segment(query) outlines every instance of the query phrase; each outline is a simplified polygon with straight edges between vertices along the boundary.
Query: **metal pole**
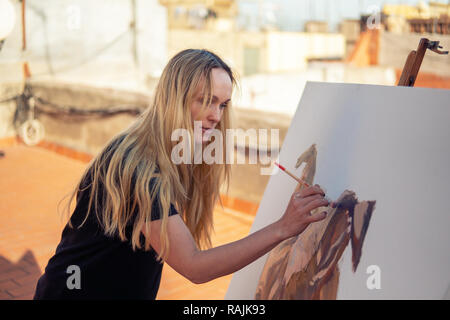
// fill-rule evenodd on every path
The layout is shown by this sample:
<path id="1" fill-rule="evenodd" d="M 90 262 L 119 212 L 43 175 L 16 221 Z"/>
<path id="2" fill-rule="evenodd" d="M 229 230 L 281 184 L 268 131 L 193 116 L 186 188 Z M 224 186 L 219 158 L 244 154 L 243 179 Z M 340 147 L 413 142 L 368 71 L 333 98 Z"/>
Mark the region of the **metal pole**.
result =
<path id="1" fill-rule="evenodd" d="M 22 49 L 23 51 L 26 50 L 26 31 L 25 14 L 25 0 L 22 0 L 22 20 Z"/>
<path id="2" fill-rule="evenodd" d="M 132 49 L 133 59 L 136 67 L 139 67 L 138 46 L 137 25 L 137 11 L 136 0 L 131 0 L 132 14 L 132 20 L 130 23 L 130 27 L 132 30 Z"/>

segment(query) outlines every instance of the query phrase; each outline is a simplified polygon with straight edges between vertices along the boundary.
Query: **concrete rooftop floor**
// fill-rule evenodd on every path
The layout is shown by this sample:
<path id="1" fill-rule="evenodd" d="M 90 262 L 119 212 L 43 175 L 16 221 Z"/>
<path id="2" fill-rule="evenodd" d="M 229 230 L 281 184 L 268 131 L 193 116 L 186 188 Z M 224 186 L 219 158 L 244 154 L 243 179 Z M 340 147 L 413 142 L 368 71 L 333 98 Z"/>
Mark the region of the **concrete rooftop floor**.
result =
<path id="1" fill-rule="evenodd" d="M 0 299 L 32 299 L 37 281 L 44 270 L 49 259 L 54 253 L 60 239 L 64 221 L 59 215 L 57 209 L 58 202 L 74 187 L 88 162 L 71 158 L 41 147 L 32 147 L 15 143 L 7 143 L 0 141 L 0 150 L 6 154 L 0 159 Z M 160 287 L 157 299 L 223 299 L 232 275 L 223 277 L 201 285 L 191 283 L 165 264 Z M 215 211 L 215 233 L 212 244 L 216 246 L 240 239 L 248 234 L 254 216 L 226 208 L 217 207 Z M 67 203 L 63 200 L 62 205 Z"/>

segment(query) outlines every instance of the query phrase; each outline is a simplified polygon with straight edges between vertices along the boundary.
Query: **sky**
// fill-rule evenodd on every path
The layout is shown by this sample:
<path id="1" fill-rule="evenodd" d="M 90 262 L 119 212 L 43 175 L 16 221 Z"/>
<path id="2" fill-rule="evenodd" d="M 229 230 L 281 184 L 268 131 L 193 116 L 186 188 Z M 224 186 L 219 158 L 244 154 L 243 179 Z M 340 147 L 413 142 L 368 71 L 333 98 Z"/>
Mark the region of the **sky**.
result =
<path id="1" fill-rule="evenodd" d="M 239 5 L 241 12 L 248 15 L 247 21 L 253 24 L 257 23 L 258 3 L 274 13 L 272 19 L 275 19 L 277 24 L 282 30 L 289 31 L 303 31 L 303 25 L 306 20 L 317 20 L 328 21 L 330 25 L 330 29 L 334 30 L 340 20 L 349 18 L 352 19 L 359 18 L 360 13 L 373 13 L 374 6 L 380 8 L 385 4 L 404 4 L 417 5 L 420 0 L 240 0 Z M 434 2 L 449 3 L 448 0 L 436 0 Z"/>

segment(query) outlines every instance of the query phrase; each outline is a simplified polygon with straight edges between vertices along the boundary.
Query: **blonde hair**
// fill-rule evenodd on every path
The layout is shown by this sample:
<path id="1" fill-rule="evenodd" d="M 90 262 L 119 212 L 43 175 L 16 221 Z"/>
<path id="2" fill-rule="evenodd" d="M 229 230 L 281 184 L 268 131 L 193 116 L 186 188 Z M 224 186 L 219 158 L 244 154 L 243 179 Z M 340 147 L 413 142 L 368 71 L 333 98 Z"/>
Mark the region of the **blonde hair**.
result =
<path id="1" fill-rule="evenodd" d="M 90 187 L 88 211 L 82 225 L 86 221 L 93 205 L 98 219 L 107 236 L 118 235 L 122 241 L 127 240 L 126 227 L 132 223 L 131 245 L 134 251 L 138 248 L 150 249 L 150 240 L 147 236 L 143 245 L 140 238 L 142 229 L 147 228 L 150 221 L 153 201 L 158 198 L 160 202 L 160 213 L 162 220 L 160 237 L 161 249 L 158 258 L 165 259 L 169 249 L 167 226 L 170 206 L 174 204 L 200 248 L 210 247 L 213 227 L 213 209 L 219 199 L 220 188 L 224 182 L 228 188 L 230 176 L 230 165 L 226 164 L 225 157 L 226 152 L 222 152 L 224 158 L 221 164 L 174 164 L 171 160 L 171 151 L 176 142 L 171 141 L 171 135 L 174 129 L 183 128 L 188 130 L 193 138 L 193 128 L 190 109 L 198 85 L 204 80 L 204 91 L 203 108 L 207 108 L 213 95 L 212 90 L 211 72 L 213 68 L 220 68 L 227 71 L 234 87 L 237 83 L 232 71 L 218 56 L 207 50 L 188 49 L 176 54 L 163 70 L 150 105 L 131 126 L 113 138 L 97 156 L 90 162 L 70 198 L 67 208 L 67 214 L 71 202 L 76 193 L 78 203 L 80 192 Z M 229 106 L 224 109 L 222 117 L 216 127 L 225 137 L 226 129 L 231 127 Z M 103 186 L 103 196 L 100 192 L 99 186 Z M 225 151 L 226 142 L 222 143 Z"/>

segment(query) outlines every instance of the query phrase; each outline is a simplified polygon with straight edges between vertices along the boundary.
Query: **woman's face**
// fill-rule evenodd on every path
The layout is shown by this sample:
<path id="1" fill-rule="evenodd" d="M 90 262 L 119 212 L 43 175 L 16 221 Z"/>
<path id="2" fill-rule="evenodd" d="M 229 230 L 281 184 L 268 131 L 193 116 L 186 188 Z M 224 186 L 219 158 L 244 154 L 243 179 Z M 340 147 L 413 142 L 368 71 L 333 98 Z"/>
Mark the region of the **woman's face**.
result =
<path id="1" fill-rule="evenodd" d="M 232 83 L 229 75 L 223 68 L 213 68 L 211 72 L 212 90 L 213 97 L 210 105 L 206 107 L 206 111 L 201 112 L 203 101 L 204 97 L 204 93 L 203 89 L 204 85 L 204 81 L 201 81 L 197 89 L 194 97 L 194 101 L 191 106 L 191 114 L 193 121 L 201 121 L 202 137 L 202 142 L 208 141 L 212 131 L 220 121 L 223 114 L 223 112 L 231 98 L 232 92 Z"/>

